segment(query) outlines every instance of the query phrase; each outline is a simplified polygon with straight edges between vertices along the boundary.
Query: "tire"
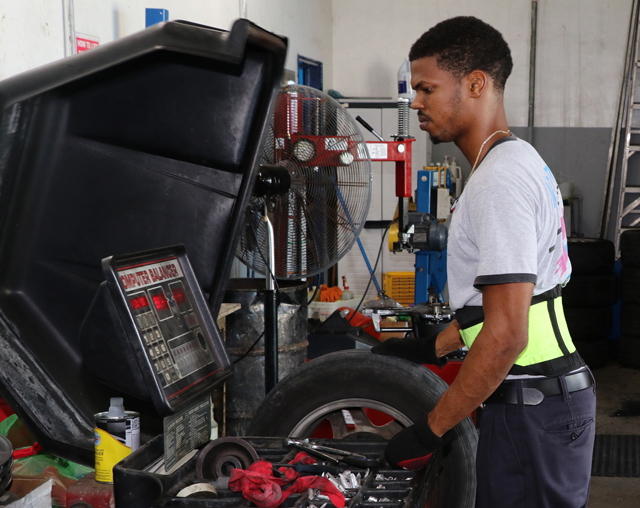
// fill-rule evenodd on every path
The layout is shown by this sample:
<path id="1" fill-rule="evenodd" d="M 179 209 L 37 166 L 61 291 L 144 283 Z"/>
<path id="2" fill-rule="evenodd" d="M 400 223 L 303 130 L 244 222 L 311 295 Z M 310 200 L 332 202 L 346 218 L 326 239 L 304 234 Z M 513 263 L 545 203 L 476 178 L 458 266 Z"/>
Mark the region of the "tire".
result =
<path id="1" fill-rule="evenodd" d="M 318 425 L 334 414 L 331 425 L 335 437 L 353 438 L 388 438 L 426 415 L 435 405 L 448 386 L 445 382 L 425 367 L 396 357 L 376 355 L 367 350 L 353 350 L 328 354 L 306 364 L 288 376 L 271 391 L 258 409 L 249 429 L 250 435 L 309 437 Z M 475 465 L 477 433 L 470 419 L 466 418 L 454 428 L 455 437 L 444 451 L 444 466 L 440 481 L 443 507 L 474 507 L 476 486 Z M 395 417 L 390 423 L 377 427 L 364 415 L 361 408 L 374 409 Z M 341 412 L 345 408 L 360 416 L 361 426 L 351 431 L 346 430 Z"/>
<path id="2" fill-rule="evenodd" d="M 621 297 L 623 304 L 627 303 L 632 304 L 640 304 L 640 268 L 628 267 L 623 267 L 621 271 Z"/>
<path id="3" fill-rule="evenodd" d="M 640 338 L 640 305 L 626 303 L 621 306 L 621 319 L 620 323 L 622 335 L 634 336 Z"/>
<path id="4" fill-rule="evenodd" d="M 607 363 L 609 354 L 608 351 L 608 343 L 606 340 L 592 341 L 583 341 L 575 340 L 574 344 L 587 365 L 592 369 L 603 367 Z"/>
<path id="5" fill-rule="evenodd" d="M 613 325 L 613 311 L 611 306 L 596 308 L 574 308 L 568 307 L 564 308 L 564 312 L 570 334 L 574 341 L 598 341 L 606 339 L 610 335 Z"/>
<path id="6" fill-rule="evenodd" d="M 594 308 L 613 305 L 617 300 L 617 282 L 615 273 L 610 273 L 606 275 L 580 275 L 572 276 L 565 287 L 562 289 L 563 305 L 567 307 Z"/>
<path id="7" fill-rule="evenodd" d="M 630 337 L 622 334 L 618 342 L 618 348 L 617 357 L 620 364 L 626 367 L 640 369 L 640 339 L 634 337 Z"/>
<path id="8" fill-rule="evenodd" d="M 604 275 L 613 272 L 615 260 L 615 248 L 613 242 L 606 240 L 587 238 L 568 238 L 568 254 L 571 262 L 573 275 Z"/>
<path id="9" fill-rule="evenodd" d="M 620 237 L 620 245 L 621 259 L 623 266 L 628 267 L 640 268 L 640 230 L 634 231 L 633 229 L 622 233 Z"/>

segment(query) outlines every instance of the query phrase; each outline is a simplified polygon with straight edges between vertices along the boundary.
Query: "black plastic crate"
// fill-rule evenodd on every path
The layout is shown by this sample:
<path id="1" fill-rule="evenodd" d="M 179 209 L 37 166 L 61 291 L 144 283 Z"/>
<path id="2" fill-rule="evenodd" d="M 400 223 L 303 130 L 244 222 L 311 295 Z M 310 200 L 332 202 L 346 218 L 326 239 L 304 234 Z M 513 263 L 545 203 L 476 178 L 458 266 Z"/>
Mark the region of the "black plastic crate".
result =
<path id="1" fill-rule="evenodd" d="M 201 508 L 237 508 L 255 506 L 240 494 L 232 492 L 226 488 L 217 487 L 218 499 L 176 498 L 177 493 L 184 488 L 198 482 L 196 474 L 197 455 L 170 475 L 161 475 L 143 471 L 147 466 L 161 458 L 163 451 L 163 436 L 158 436 L 114 467 L 114 487 L 116 508 Z M 352 495 L 346 499 L 345 508 L 399 508 L 426 507 L 435 508 L 439 505 L 437 484 L 441 465 L 441 454 L 437 453 L 425 468 L 417 472 L 390 469 L 383 459 L 381 467 L 368 470 L 347 466 L 342 466 L 362 478 L 361 487 L 347 491 Z M 298 449 L 284 447 L 282 438 L 249 437 L 244 439 L 256 450 L 259 457 L 273 463 L 285 463 L 292 459 Z M 318 444 L 361 454 L 371 458 L 382 458 L 386 442 L 328 440 L 313 440 Z M 332 503 L 323 501 L 309 501 L 308 493 L 290 495 L 282 504 L 283 508 L 301 508 L 309 506 L 310 502 L 319 508 L 335 508 Z"/>

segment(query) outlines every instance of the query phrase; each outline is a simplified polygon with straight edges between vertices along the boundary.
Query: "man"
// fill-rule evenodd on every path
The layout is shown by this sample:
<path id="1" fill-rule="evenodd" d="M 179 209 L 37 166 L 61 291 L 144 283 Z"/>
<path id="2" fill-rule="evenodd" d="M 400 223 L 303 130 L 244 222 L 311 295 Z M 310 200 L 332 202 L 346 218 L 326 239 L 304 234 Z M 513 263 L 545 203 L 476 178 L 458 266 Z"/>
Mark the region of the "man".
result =
<path id="1" fill-rule="evenodd" d="M 570 278 L 571 267 L 567 254 L 562 201 L 555 179 L 534 148 L 510 133 L 503 105 L 504 86 L 513 66 L 508 45 L 498 31 L 474 17 L 460 17 L 443 21 L 421 36 L 410 49 L 411 83 L 417 94 L 411 108 L 417 110 L 421 129 L 427 132 L 434 143 L 454 141 L 473 167 L 461 198 L 454 205 L 448 243 L 448 276 L 450 303 L 458 318 L 436 338 L 422 342 L 426 355 L 436 359 L 467 344 L 469 352 L 456 379 L 426 418 L 398 434 L 387 447 L 387 458 L 395 465 L 413 469 L 423 466 L 436 449 L 446 443 L 453 427 L 484 402 L 477 458 L 477 507 L 532 507 L 539 508 L 584 507 L 587 503 L 595 428 L 595 393 L 593 377 L 573 345 L 563 316 L 560 289 Z M 395 343 L 375 349 L 384 354 L 394 354 Z"/>

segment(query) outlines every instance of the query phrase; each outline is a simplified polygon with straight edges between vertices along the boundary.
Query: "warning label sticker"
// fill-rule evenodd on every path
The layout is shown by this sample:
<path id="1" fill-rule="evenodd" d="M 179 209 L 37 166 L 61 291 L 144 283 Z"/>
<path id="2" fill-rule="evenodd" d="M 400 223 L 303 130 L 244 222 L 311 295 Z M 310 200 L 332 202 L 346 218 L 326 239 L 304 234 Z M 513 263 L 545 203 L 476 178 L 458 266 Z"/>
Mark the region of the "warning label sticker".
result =
<path id="1" fill-rule="evenodd" d="M 367 147 L 370 153 L 370 157 L 372 160 L 387 159 L 388 157 L 388 145 L 385 143 L 367 143 Z"/>

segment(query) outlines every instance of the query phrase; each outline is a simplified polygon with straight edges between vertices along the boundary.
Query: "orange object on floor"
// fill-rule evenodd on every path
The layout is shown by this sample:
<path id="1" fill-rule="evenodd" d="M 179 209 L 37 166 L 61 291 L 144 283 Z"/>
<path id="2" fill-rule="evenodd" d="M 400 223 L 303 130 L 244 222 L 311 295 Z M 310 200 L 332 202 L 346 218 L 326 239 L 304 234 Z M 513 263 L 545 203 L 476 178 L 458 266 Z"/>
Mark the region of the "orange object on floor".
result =
<path id="1" fill-rule="evenodd" d="M 320 289 L 320 296 L 321 302 L 334 302 L 340 300 L 342 295 L 342 290 L 337 286 L 329 287 L 325 284 L 323 284 Z"/>

